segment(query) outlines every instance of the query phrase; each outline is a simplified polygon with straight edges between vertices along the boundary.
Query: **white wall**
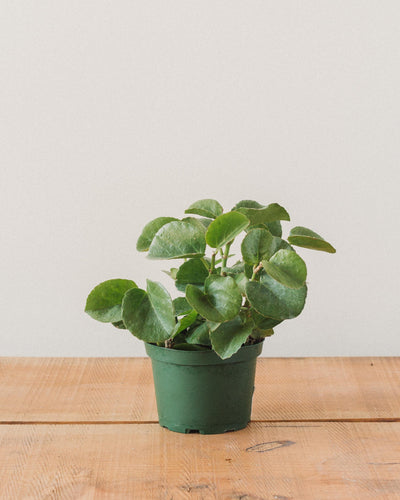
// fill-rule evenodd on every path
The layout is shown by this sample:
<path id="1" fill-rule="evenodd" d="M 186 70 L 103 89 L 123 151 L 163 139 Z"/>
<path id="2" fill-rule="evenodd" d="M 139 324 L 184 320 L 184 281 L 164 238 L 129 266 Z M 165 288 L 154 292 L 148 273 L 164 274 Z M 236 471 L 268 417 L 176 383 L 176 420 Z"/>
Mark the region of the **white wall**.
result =
<path id="1" fill-rule="evenodd" d="M 302 316 L 281 325 L 263 349 L 266 356 L 355 355 L 400 355 L 399 246 L 400 11 L 398 1 L 217 1 L 44 1 L 4 1 L 1 6 L 0 29 L 1 257 L 0 261 L 1 355 L 110 356 L 143 355 L 143 346 L 128 333 L 96 322 L 83 313 L 86 295 L 95 284 L 111 277 L 130 277 L 143 287 L 146 277 L 168 283 L 169 278 L 158 272 L 169 264 L 149 261 L 134 249 L 143 224 L 160 215 L 180 216 L 192 200 L 215 197 L 229 210 L 237 200 L 251 198 L 263 203 L 279 202 L 293 215 L 286 227 L 305 224 L 337 246 L 336 256 L 299 249 L 309 266 L 309 298 Z"/>

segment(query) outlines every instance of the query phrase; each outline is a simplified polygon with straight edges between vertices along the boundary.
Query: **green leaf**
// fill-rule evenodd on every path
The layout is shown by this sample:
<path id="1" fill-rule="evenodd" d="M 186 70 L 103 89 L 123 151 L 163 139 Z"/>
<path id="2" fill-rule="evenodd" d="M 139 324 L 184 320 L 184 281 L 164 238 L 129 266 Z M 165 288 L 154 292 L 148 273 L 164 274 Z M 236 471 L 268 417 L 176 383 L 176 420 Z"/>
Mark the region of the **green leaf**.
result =
<path id="1" fill-rule="evenodd" d="M 170 296 L 166 289 L 159 283 L 147 280 L 147 291 L 137 288 L 129 290 L 124 296 L 122 304 L 122 318 L 128 330 L 138 338 L 147 342 L 162 342 L 169 338 L 174 330 L 176 324 L 173 304 Z"/>
<path id="2" fill-rule="evenodd" d="M 273 222 L 279 220 L 284 220 L 289 221 L 290 217 L 287 211 L 283 207 L 276 203 L 272 203 L 265 207 L 259 208 L 249 208 L 242 206 L 236 210 L 245 215 L 250 221 L 250 226 L 268 223 Z"/>
<path id="3" fill-rule="evenodd" d="M 244 272 L 240 273 L 238 273 L 233 275 L 233 277 L 242 295 L 243 294 L 244 296 L 245 292 L 245 289 L 246 285 L 249 280 L 246 276 Z"/>
<path id="4" fill-rule="evenodd" d="M 217 323 L 226 321 L 232 319 L 239 313 L 242 301 L 242 297 L 239 289 L 235 281 L 232 277 L 226 276 L 210 275 L 205 282 L 205 293 L 195 286 L 190 284 L 186 288 L 186 296 L 187 300 L 200 315 L 209 320 Z"/>
<path id="5" fill-rule="evenodd" d="M 136 248 L 139 251 L 148 251 L 151 244 L 155 236 L 159 229 L 169 222 L 175 221 L 178 219 L 171 217 L 159 217 L 147 223 L 137 241 Z"/>
<path id="6" fill-rule="evenodd" d="M 87 298 L 85 309 L 85 312 L 95 319 L 102 322 L 118 322 L 122 320 L 121 311 L 121 305 L 123 297 L 126 291 L 137 286 L 132 280 L 120 279 L 112 279 L 101 283 L 92 290 Z"/>
<path id="7" fill-rule="evenodd" d="M 126 327 L 123 322 L 122 319 L 121 321 L 113 322 L 112 321 L 112 325 L 118 329 L 126 329 Z"/>
<path id="8" fill-rule="evenodd" d="M 279 237 L 275 236 L 274 235 L 271 251 L 271 255 L 273 255 L 278 251 L 282 249 L 287 250 L 296 251 L 287 242 Z"/>
<path id="9" fill-rule="evenodd" d="M 206 243 L 213 248 L 220 248 L 227 243 L 231 241 L 249 225 L 249 221 L 246 216 L 238 212 L 232 211 L 217 217 L 210 225 L 206 233 Z"/>
<path id="10" fill-rule="evenodd" d="M 205 228 L 200 222 L 196 224 L 188 221 L 173 221 L 163 226 L 156 234 L 150 246 L 148 256 L 153 259 L 171 259 L 191 257 L 199 257 L 204 255 L 206 243 L 205 240 Z"/>
<path id="11" fill-rule="evenodd" d="M 187 314 L 192 311 L 192 307 L 190 305 L 187 301 L 185 297 L 178 297 L 173 300 L 173 303 L 176 317 L 177 316 L 179 316 Z"/>
<path id="12" fill-rule="evenodd" d="M 306 283 L 301 288 L 295 289 L 289 288 L 279 283 L 265 273 L 261 273 L 260 282 L 250 281 L 246 286 L 246 294 L 250 304 L 257 312 L 264 316 L 279 320 L 290 319 L 299 315 L 304 308 L 307 291 Z"/>
<path id="13" fill-rule="evenodd" d="M 204 322 L 194 329 L 188 334 L 186 338 L 186 342 L 190 344 L 197 344 L 209 346 L 211 345 L 210 336 L 210 330 L 206 322 Z"/>
<path id="14" fill-rule="evenodd" d="M 185 213 L 196 214 L 201 216 L 210 218 L 214 219 L 223 213 L 223 208 L 218 201 L 211 199 L 204 199 L 194 202 L 189 208 L 185 210 Z"/>
<path id="15" fill-rule="evenodd" d="M 196 258 L 192 258 L 181 265 L 176 275 L 177 283 L 181 285 L 192 284 L 203 286 L 205 280 L 209 274 L 209 269 L 203 259 Z"/>
<path id="16" fill-rule="evenodd" d="M 193 324 L 196 320 L 198 315 L 196 311 L 194 310 L 193 310 L 186 315 L 180 318 L 178 322 L 176 323 L 175 328 L 171 336 L 171 338 L 175 338 L 178 334 L 184 331 Z"/>
<path id="17" fill-rule="evenodd" d="M 237 317 L 232 320 L 221 324 L 217 329 L 210 333 L 211 343 L 214 351 L 223 359 L 229 358 L 238 351 L 245 342 L 252 331 L 252 324 L 242 324 L 241 319 Z"/>
<path id="18" fill-rule="evenodd" d="M 291 230 L 288 239 L 289 243 L 301 247 L 317 250 L 324 251 L 330 253 L 335 253 L 336 249 L 332 245 L 326 241 L 319 235 L 311 230 L 301 226 L 297 226 Z"/>
<path id="19" fill-rule="evenodd" d="M 307 275 L 307 269 L 305 263 L 298 254 L 290 250 L 280 250 L 276 253 L 275 253 L 269 261 L 263 259 L 262 263 L 265 270 L 270 276 L 280 283 L 290 288 L 297 289 L 304 285 Z"/>
<path id="20" fill-rule="evenodd" d="M 251 311 L 251 318 L 254 323 L 255 327 L 261 330 L 268 330 L 273 328 L 280 324 L 284 320 L 277 320 L 272 318 L 266 317 L 258 313 L 253 308 Z"/>
<path id="21" fill-rule="evenodd" d="M 278 221 L 275 221 L 268 223 L 265 224 L 266 228 L 270 231 L 273 236 L 277 237 L 281 237 L 282 235 L 282 226 L 280 220 L 276 220 Z"/>
<path id="22" fill-rule="evenodd" d="M 259 228 L 257 229 L 253 229 L 247 233 L 242 242 L 241 249 L 242 255 L 245 262 L 250 265 L 257 265 L 264 259 L 269 259 L 273 254 L 274 236 L 266 229 Z"/>
<path id="23" fill-rule="evenodd" d="M 256 328 L 254 328 L 251 333 L 251 336 L 256 339 L 259 339 L 269 337 L 273 335 L 274 334 L 274 330 L 272 329 L 263 330 Z"/>
<path id="24" fill-rule="evenodd" d="M 169 270 L 163 270 L 163 272 L 173 279 L 176 280 L 176 276 L 178 271 L 178 268 L 172 268 L 168 271 Z"/>
<path id="25" fill-rule="evenodd" d="M 263 208 L 265 207 L 256 201 L 252 200 L 240 200 L 242 201 L 238 202 L 232 210 L 236 210 L 235 211 L 242 207 L 247 208 L 253 208 L 257 209 L 259 208 Z"/>

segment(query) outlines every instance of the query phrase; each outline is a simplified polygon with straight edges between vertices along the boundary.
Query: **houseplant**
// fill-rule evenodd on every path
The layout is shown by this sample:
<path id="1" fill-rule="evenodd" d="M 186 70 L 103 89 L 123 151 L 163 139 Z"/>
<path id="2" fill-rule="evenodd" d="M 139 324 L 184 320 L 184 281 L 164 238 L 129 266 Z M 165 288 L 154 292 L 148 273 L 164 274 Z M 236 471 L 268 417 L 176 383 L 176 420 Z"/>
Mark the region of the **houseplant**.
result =
<path id="1" fill-rule="evenodd" d="M 146 350 L 152 361 L 160 424 L 177 432 L 216 433 L 244 428 L 250 419 L 256 360 L 262 349 L 264 339 L 274 333 L 273 329 L 283 321 L 298 316 L 304 308 L 307 293 L 305 261 L 295 252 L 294 246 L 334 253 L 335 249 L 319 235 L 304 227 L 296 227 L 291 230 L 287 239 L 283 239 L 281 221 L 290 221 L 289 213 L 276 202 L 266 206 L 250 200 L 242 200 L 229 212 L 224 213 L 222 206 L 216 200 L 204 199 L 194 203 L 185 211 L 186 217 L 179 219 L 172 217 L 159 217 L 145 226 L 137 242 L 137 251 L 148 252 L 150 259 L 184 260 L 166 272 L 174 281 L 180 295 L 173 300 L 162 284 L 148 280 L 146 290 L 139 288 L 134 281 L 126 279 L 111 279 L 97 285 L 88 295 L 85 310 L 92 318 L 127 330 L 146 343 Z M 241 243 L 241 259 L 233 264 L 229 263 L 231 246 L 239 235 L 243 236 Z"/>

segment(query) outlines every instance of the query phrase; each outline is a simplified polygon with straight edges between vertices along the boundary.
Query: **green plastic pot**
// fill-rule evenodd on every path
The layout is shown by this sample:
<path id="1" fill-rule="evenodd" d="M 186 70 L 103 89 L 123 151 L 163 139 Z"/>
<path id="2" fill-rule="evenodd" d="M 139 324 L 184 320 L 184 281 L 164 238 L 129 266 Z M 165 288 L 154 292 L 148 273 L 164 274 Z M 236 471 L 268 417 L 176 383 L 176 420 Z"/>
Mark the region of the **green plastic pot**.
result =
<path id="1" fill-rule="evenodd" d="M 223 360 L 213 351 L 189 351 L 177 350 L 146 344 L 146 351 L 152 361 L 153 374 L 159 420 L 160 425 L 176 432 L 185 433 L 216 434 L 242 429 L 246 427 L 250 420 L 257 357 L 262 351 L 263 342 L 243 347 L 229 359 Z"/>

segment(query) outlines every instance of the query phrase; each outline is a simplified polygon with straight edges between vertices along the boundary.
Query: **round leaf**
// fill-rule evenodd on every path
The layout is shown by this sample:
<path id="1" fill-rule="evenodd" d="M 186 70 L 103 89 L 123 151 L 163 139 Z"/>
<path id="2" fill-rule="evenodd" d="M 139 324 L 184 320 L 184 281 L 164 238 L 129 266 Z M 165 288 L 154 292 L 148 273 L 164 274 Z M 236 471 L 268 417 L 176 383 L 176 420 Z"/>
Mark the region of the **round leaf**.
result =
<path id="1" fill-rule="evenodd" d="M 136 288 L 137 286 L 132 280 L 120 279 L 112 279 L 101 283 L 92 290 L 87 298 L 85 309 L 85 312 L 95 319 L 102 322 L 118 322 L 122 320 L 121 311 L 121 305 L 124 294 L 131 288 Z"/>
<path id="2" fill-rule="evenodd" d="M 257 265 L 264 259 L 268 259 L 273 253 L 274 236 L 266 229 L 258 228 L 259 229 L 254 229 L 248 232 L 242 242 L 241 249 L 244 261 L 250 265 Z"/>
<path id="3" fill-rule="evenodd" d="M 332 245 L 326 241 L 319 235 L 311 230 L 304 227 L 298 226 L 291 230 L 288 239 L 289 243 L 301 247 L 317 250 L 324 251 L 330 253 L 335 253 L 336 251 Z"/>
<path id="4" fill-rule="evenodd" d="M 179 316 L 187 314 L 192 311 L 192 307 L 190 305 L 187 301 L 185 297 L 178 297 L 173 300 L 173 303 L 176 317 L 177 316 Z"/>
<path id="5" fill-rule="evenodd" d="M 159 217 L 149 222 L 144 228 L 142 232 L 137 241 L 136 248 L 139 251 L 148 251 L 154 237 L 161 227 L 170 222 L 178 220 L 176 218 L 170 217 Z"/>
<path id="6" fill-rule="evenodd" d="M 237 317 L 231 321 L 223 323 L 216 329 L 210 333 L 211 343 L 214 351 L 223 359 L 227 359 L 237 352 L 246 341 L 252 331 L 252 324 L 242 324 L 241 319 Z"/>
<path id="7" fill-rule="evenodd" d="M 263 260 L 263 266 L 266 272 L 273 278 L 280 283 L 291 288 L 297 289 L 304 285 L 307 275 L 307 269 L 305 263 L 298 254 L 290 250 L 280 250 L 273 255 L 270 261 Z"/>
<path id="8" fill-rule="evenodd" d="M 173 304 L 170 296 L 165 288 L 159 283 L 147 280 L 147 291 L 138 288 L 130 290 L 125 294 L 122 304 L 122 318 L 128 330 L 138 338 L 147 342 L 162 342 L 169 338 L 172 334 L 176 325 Z"/>
<path id="9" fill-rule="evenodd" d="M 249 225 L 249 221 L 246 216 L 236 211 L 232 211 L 217 217 L 210 225 L 206 233 L 206 243 L 213 248 L 220 248 L 227 243 L 231 241 Z"/>
<path id="10" fill-rule="evenodd" d="M 285 220 L 289 221 L 290 217 L 287 211 L 283 207 L 276 203 L 272 203 L 265 207 L 259 208 L 250 208 L 242 206 L 236 209 L 241 213 L 245 215 L 250 221 L 250 226 L 258 225 L 273 222 L 279 220 Z"/>
<path id="11" fill-rule="evenodd" d="M 235 281 L 232 277 L 226 276 L 210 275 L 205 282 L 205 293 L 195 286 L 190 284 L 186 286 L 186 298 L 190 305 L 203 317 L 211 321 L 219 323 L 232 319 L 239 313 L 242 301 L 242 297 L 239 289 Z"/>
<path id="12" fill-rule="evenodd" d="M 299 315 L 304 308 L 307 292 L 307 288 L 305 284 L 300 288 L 296 289 L 289 288 L 281 284 L 266 274 L 261 274 L 261 282 L 251 281 L 246 284 L 246 294 L 250 304 L 257 312 L 264 316 L 279 320 L 290 319 Z"/>
<path id="13" fill-rule="evenodd" d="M 209 274 L 209 269 L 206 264 L 202 259 L 197 258 L 193 258 L 183 263 L 180 267 L 176 275 L 177 283 L 183 285 L 190 284 L 203 285 L 205 280 Z"/>
<path id="14" fill-rule="evenodd" d="M 189 208 L 185 210 L 185 213 L 196 214 L 201 216 L 210 218 L 214 219 L 223 213 L 223 208 L 217 200 L 211 199 L 204 199 L 194 202 Z"/>
<path id="15" fill-rule="evenodd" d="M 173 221 L 163 226 L 156 234 L 150 246 L 148 256 L 154 259 L 171 259 L 203 256 L 205 251 L 206 242 L 205 241 L 205 228 L 200 222 L 196 224 L 189 221 Z"/>

